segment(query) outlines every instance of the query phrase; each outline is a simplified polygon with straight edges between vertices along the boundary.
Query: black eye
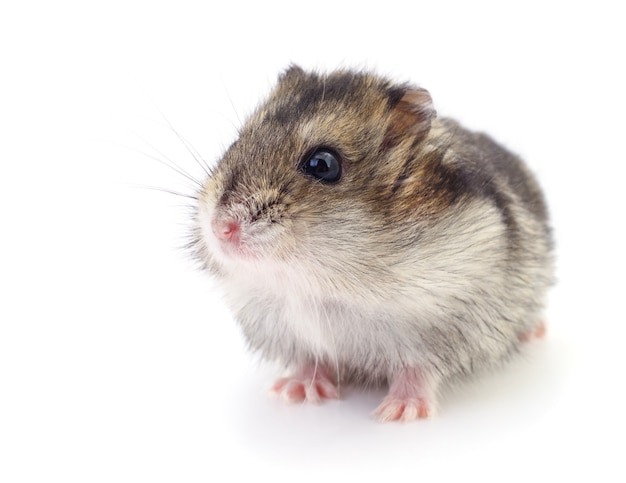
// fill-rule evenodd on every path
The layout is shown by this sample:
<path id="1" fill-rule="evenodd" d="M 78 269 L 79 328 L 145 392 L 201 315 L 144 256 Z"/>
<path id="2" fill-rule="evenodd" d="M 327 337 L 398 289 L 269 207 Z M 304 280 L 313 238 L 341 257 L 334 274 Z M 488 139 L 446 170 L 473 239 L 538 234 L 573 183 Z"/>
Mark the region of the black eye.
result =
<path id="1" fill-rule="evenodd" d="M 303 172 L 322 181 L 330 183 L 337 182 L 341 176 L 341 164 L 338 156 L 329 150 L 321 148 L 315 151 L 310 155 L 305 158 L 301 168 Z"/>

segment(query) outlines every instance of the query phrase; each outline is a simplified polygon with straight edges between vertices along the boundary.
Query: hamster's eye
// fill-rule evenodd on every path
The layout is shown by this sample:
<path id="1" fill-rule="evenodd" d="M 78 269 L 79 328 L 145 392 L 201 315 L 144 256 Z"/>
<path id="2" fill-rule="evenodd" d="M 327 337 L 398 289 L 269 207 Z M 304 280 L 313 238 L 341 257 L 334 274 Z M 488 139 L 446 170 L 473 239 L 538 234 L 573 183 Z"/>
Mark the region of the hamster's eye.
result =
<path id="1" fill-rule="evenodd" d="M 339 156 L 327 149 L 321 148 L 315 151 L 311 154 L 304 158 L 304 161 L 301 166 L 301 170 L 305 173 L 327 183 L 333 183 L 339 181 L 341 174 L 341 164 L 339 160 Z"/>

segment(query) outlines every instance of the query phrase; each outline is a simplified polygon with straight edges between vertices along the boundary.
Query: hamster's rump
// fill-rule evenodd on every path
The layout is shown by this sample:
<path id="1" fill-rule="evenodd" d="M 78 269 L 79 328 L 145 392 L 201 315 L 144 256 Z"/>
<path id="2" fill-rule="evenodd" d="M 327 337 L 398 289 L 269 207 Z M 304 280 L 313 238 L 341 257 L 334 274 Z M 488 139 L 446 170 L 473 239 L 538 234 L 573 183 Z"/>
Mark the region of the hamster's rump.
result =
<path id="1" fill-rule="evenodd" d="M 399 84 L 367 72 L 342 71 L 324 75 L 292 67 L 283 74 L 274 90 L 249 118 L 200 191 L 194 228 L 194 253 L 221 284 L 228 303 L 251 348 L 296 370 L 294 380 L 276 387 L 288 399 L 331 397 L 330 387 L 339 381 L 390 382 L 391 391 L 378 414 L 381 419 L 411 419 L 431 414 L 440 385 L 496 365 L 518 349 L 523 339 L 540 328 L 546 293 L 552 281 L 552 242 L 546 206 L 538 183 L 520 159 L 483 134 L 471 133 L 452 120 L 438 118 L 427 90 L 407 84 Z"/>

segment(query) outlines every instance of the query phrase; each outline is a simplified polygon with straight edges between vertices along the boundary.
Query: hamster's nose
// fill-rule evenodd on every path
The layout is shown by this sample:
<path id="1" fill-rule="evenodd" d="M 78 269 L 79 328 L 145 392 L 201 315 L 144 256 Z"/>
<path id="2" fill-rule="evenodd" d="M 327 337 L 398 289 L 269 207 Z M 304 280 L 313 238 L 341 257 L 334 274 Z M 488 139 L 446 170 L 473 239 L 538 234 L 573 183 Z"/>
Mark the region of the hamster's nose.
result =
<path id="1" fill-rule="evenodd" d="M 240 231 L 240 225 L 238 221 L 234 219 L 230 218 L 215 218 L 212 223 L 212 230 L 214 234 L 219 240 L 226 241 L 235 241 L 238 239 Z"/>

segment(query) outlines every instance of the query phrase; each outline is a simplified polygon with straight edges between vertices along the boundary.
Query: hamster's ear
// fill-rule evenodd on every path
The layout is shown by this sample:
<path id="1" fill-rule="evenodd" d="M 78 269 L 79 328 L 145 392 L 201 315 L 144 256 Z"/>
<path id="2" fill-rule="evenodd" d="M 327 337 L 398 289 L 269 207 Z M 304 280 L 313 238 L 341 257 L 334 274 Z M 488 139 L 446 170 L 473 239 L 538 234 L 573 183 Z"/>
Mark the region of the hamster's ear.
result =
<path id="1" fill-rule="evenodd" d="M 424 138 L 430 129 L 432 120 L 436 115 L 430 94 L 425 89 L 413 87 L 410 87 L 402 91 L 401 97 L 397 92 L 393 97 L 400 98 L 392 109 L 391 116 L 387 128 L 385 139 L 385 146 L 389 148 L 395 146 L 406 139 L 416 142 Z"/>

